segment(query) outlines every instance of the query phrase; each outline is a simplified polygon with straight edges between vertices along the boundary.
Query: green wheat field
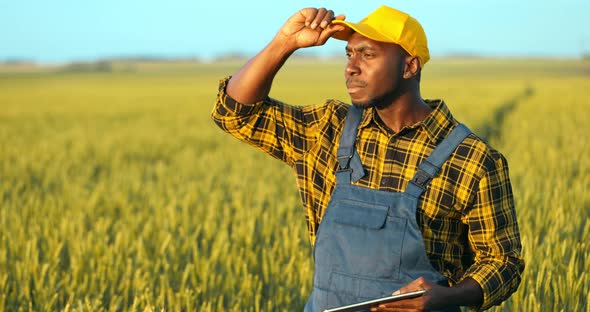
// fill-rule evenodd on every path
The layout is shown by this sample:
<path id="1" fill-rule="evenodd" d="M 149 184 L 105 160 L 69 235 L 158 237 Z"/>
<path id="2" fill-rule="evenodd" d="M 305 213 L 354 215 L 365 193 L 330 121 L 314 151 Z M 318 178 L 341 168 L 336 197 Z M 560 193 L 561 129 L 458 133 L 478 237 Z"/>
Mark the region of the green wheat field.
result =
<path id="1" fill-rule="evenodd" d="M 291 168 L 230 137 L 215 126 L 209 117 L 217 91 L 218 80 L 234 72 L 241 65 L 237 62 L 214 63 L 180 62 L 117 62 L 100 67 L 25 68 L 0 65 L 0 310 L 11 311 L 301 311 L 311 288 L 312 262 L 303 211 Z M 590 60 L 507 60 L 449 59 L 431 61 L 422 74 L 422 95 L 426 98 L 444 98 L 455 116 L 502 152 L 508 158 L 527 269 L 518 291 L 496 311 L 590 311 Z M 304 105 L 323 102 L 327 98 L 348 99 L 344 86 L 343 72 L 344 60 L 299 60 L 290 60 L 275 81 L 271 95 L 290 103 Z"/>

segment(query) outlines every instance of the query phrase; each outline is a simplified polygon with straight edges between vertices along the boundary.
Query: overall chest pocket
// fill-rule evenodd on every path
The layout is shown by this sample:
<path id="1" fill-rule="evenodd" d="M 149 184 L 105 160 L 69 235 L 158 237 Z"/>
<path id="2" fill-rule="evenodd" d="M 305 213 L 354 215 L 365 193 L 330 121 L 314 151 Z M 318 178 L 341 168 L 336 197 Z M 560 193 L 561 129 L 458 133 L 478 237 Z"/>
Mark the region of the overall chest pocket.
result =
<path id="1" fill-rule="evenodd" d="M 335 209 L 333 218 L 334 222 L 338 224 L 351 226 L 373 230 L 377 230 L 383 228 L 387 219 L 389 206 L 375 205 L 349 200 L 339 200 L 335 202 L 336 209 Z"/>
<path id="2" fill-rule="evenodd" d="M 397 280 L 399 278 L 400 258 L 406 226 L 406 219 L 388 216 L 389 206 L 382 205 L 345 199 L 340 199 L 331 203 L 329 221 L 322 230 L 322 243 L 316 251 L 316 264 L 324 266 L 331 271 L 373 278 Z"/>

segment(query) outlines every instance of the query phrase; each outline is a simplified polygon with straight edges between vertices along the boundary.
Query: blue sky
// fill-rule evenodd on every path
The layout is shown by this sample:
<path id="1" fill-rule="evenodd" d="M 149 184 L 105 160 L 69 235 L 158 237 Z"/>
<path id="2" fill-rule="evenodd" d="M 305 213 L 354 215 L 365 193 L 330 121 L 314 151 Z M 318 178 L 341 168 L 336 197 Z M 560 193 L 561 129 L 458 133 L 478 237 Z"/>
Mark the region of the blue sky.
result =
<path id="1" fill-rule="evenodd" d="M 13 59 L 26 59 L 46 63 L 57 63 L 115 57 L 145 56 L 168 57 L 197 57 L 210 58 L 229 52 L 254 53 L 270 40 L 287 18 L 303 6 L 326 7 L 347 15 L 347 20 L 358 21 L 380 5 L 385 4 L 407 12 L 421 22 L 427 34 L 432 56 L 462 53 L 499 57 L 579 57 L 583 52 L 590 53 L 590 24 L 585 21 L 590 11 L 590 0 L 541 1 L 523 0 L 519 1 L 453 0 L 348 1 L 344 0 L 318 1 L 285 1 L 257 0 L 246 1 L 162 0 L 81 1 L 65 0 L 44 1 L 22 0 L 0 0 L 0 60 Z M 311 52 L 322 54 L 341 53 L 344 43 L 333 40 L 321 48 L 313 48 Z"/>

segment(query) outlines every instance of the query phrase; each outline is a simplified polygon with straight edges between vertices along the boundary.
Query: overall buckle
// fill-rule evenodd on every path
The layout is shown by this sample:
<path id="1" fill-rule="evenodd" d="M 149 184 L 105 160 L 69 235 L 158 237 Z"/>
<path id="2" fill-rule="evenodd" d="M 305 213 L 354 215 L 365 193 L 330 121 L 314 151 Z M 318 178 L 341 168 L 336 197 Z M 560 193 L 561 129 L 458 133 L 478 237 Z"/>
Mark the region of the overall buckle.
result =
<path id="1" fill-rule="evenodd" d="M 350 161 L 352 159 L 352 155 L 348 155 L 344 156 L 339 156 L 337 157 L 339 166 L 339 170 L 344 170 L 349 169 Z M 343 165 L 344 163 L 344 167 Z"/>
<path id="2" fill-rule="evenodd" d="M 418 169 L 416 173 L 410 182 L 411 182 L 425 191 L 426 187 L 429 182 L 433 177 L 422 169 Z"/>

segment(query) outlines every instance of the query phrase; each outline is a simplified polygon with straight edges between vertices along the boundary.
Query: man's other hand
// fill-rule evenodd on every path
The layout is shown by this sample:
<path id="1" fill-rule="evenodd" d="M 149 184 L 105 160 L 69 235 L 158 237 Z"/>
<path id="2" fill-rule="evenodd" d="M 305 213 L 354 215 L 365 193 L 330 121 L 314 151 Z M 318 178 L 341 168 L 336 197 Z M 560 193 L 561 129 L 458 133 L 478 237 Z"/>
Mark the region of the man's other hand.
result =
<path id="1" fill-rule="evenodd" d="M 452 291 L 451 288 L 438 285 L 422 277 L 420 277 L 403 287 L 393 293 L 392 295 L 421 290 L 426 290 L 426 292 L 421 296 L 409 299 L 406 299 L 384 304 L 371 308 L 370 311 L 378 311 L 382 312 L 391 311 L 429 311 L 442 308 L 449 304 L 447 299 Z"/>

